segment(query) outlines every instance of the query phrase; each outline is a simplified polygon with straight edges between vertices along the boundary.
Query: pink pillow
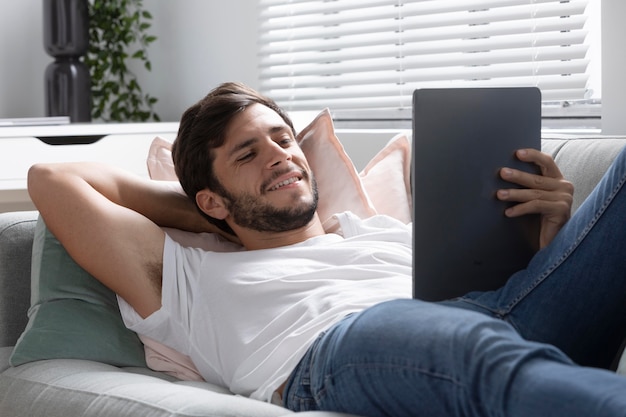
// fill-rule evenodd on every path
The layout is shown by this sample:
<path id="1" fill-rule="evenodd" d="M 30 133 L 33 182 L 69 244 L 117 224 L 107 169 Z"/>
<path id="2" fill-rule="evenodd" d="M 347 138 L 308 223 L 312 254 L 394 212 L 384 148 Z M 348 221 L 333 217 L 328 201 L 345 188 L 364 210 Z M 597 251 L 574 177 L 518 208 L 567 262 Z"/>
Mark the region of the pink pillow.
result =
<path id="1" fill-rule="evenodd" d="M 318 211 L 326 231 L 334 231 L 337 226 L 332 214 L 349 210 L 364 218 L 377 214 L 386 214 L 407 223 L 411 221 L 410 170 L 410 148 L 408 138 L 402 134 L 395 136 L 367 165 L 363 171 L 359 174 L 335 134 L 332 120 L 329 110 L 325 109 L 306 127 L 297 135 L 297 139 L 317 179 L 320 196 Z M 146 361 L 149 368 L 167 373 L 184 380 L 197 380 L 201 377 L 189 357 L 148 338 L 142 337 L 146 353 Z M 149 174 L 152 179 L 169 181 L 177 180 L 171 156 L 171 143 L 157 136 L 152 142 L 147 160 Z M 167 234 L 185 246 L 198 247 L 219 251 L 229 251 L 238 250 L 237 245 L 216 236 L 212 239 L 210 235 L 198 234 L 170 229 Z"/>
<path id="2" fill-rule="evenodd" d="M 150 369 L 168 374 L 181 380 L 190 381 L 203 381 L 203 378 L 189 357 L 150 338 L 145 336 L 139 335 L 140 339 L 144 345 L 145 355 L 147 364 Z"/>
<path id="3" fill-rule="evenodd" d="M 384 214 L 395 218 L 405 223 L 412 222 L 412 206 L 410 176 L 410 143 L 405 134 L 399 134 L 390 140 L 386 146 L 371 160 L 360 174 L 361 182 L 378 214 Z"/>
<path id="4" fill-rule="evenodd" d="M 171 151 L 172 143 L 162 138 L 157 136 L 153 140 L 149 149 L 147 160 L 147 167 L 150 178 L 155 180 L 170 181 L 177 181 L 178 179 L 175 173 Z"/>
<path id="5" fill-rule="evenodd" d="M 362 218 L 367 218 L 377 213 L 366 192 L 356 169 L 335 134 L 332 119 L 329 110 L 325 109 L 306 127 L 298 134 L 296 139 L 305 155 L 317 181 L 319 193 L 318 213 L 322 222 L 326 222 L 334 214 L 346 211 L 350 211 Z"/>

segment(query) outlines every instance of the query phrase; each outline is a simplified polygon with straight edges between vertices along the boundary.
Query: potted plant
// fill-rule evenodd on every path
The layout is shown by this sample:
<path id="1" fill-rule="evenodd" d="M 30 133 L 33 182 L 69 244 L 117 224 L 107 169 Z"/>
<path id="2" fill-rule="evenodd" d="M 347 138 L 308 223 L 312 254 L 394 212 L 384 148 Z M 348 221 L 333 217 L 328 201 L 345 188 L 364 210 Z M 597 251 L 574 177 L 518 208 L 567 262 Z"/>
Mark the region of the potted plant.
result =
<path id="1" fill-rule="evenodd" d="M 88 6 L 89 20 L 89 48 L 83 60 L 90 71 L 92 103 L 91 118 L 107 121 L 130 121 L 141 122 L 151 120 L 160 121 L 153 108 L 158 99 L 142 91 L 135 75 L 129 66 L 132 60 L 144 67 L 147 71 L 151 71 L 151 64 L 147 52 L 147 47 L 157 39 L 147 32 L 151 25 L 152 15 L 144 9 L 142 0 L 89 0 Z"/>

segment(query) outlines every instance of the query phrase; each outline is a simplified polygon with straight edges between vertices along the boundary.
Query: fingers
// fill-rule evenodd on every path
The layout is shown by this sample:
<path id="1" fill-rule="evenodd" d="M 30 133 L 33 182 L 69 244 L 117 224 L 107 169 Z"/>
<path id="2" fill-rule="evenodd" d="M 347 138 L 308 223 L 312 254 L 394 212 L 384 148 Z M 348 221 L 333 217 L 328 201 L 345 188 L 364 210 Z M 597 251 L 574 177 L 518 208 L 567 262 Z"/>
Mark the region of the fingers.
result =
<path id="1" fill-rule="evenodd" d="M 544 153 L 534 149 L 524 149 L 516 152 L 517 157 L 522 161 L 537 165 L 541 171 L 541 175 L 526 172 L 505 167 L 500 170 L 500 177 L 506 181 L 514 183 L 526 188 L 536 188 L 548 190 L 560 189 L 568 186 L 562 182 L 564 178 L 558 167 L 550 155 Z"/>
<path id="2" fill-rule="evenodd" d="M 516 152 L 516 156 L 522 161 L 537 165 L 541 171 L 540 175 L 509 168 L 500 169 L 500 175 L 503 180 L 521 186 L 520 190 L 516 188 L 498 190 L 496 195 L 499 200 L 515 203 L 504 211 L 507 217 L 517 217 L 529 214 L 541 214 L 540 247 L 545 247 L 554 237 L 570 217 L 574 189 L 573 184 L 565 179 L 551 156 L 534 149 L 523 149 Z"/>
<path id="3" fill-rule="evenodd" d="M 550 201 L 557 201 L 568 200 L 572 198 L 572 193 L 565 187 L 555 189 L 545 190 L 536 188 L 530 189 L 518 189 L 514 188 L 508 189 L 501 189 L 497 191 L 497 198 L 502 201 L 517 202 L 521 203 L 535 200 Z"/>
<path id="4" fill-rule="evenodd" d="M 560 200 L 534 200 L 524 203 L 517 204 L 505 210 L 505 215 L 512 218 L 530 214 L 535 214 L 540 213 L 541 217 L 541 223 L 539 244 L 540 248 L 546 247 L 553 239 L 562 227 L 570 218 L 571 205 L 568 198 Z"/>
<path id="5" fill-rule="evenodd" d="M 553 239 L 557 234 L 561 228 L 570 219 L 573 198 L 571 193 L 563 192 L 561 193 L 553 191 L 549 192 L 538 190 L 498 190 L 498 198 L 505 201 L 514 201 L 519 203 L 507 208 L 504 213 L 507 217 L 513 218 L 531 214 L 540 214 L 541 218 L 541 223 L 539 243 L 540 248 L 546 247 Z"/>
<path id="6" fill-rule="evenodd" d="M 500 176 L 505 180 L 519 185 L 525 188 L 520 189 L 514 188 L 498 190 L 496 195 L 499 200 L 517 203 L 519 204 L 508 209 L 506 214 L 515 216 L 532 213 L 550 214 L 556 211 L 561 212 L 569 212 L 573 203 L 573 196 L 574 188 L 572 183 L 562 178 L 552 178 L 530 174 L 515 170 L 503 169 Z"/>
<path id="7" fill-rule="evenodd" d="M 562 178 L 563 176 L 555 162 L 551 156 L 536 149 L 528 148 L 530 149 L 521 149 L 516 152 L 516 155 L 519 160 L 526 162 L 533 163 L 539 167 L 543 176 L 553 178 Z"/>
<path id="8" fill-rule="evenodd" d="M 573 185 L 569 181 L 565 180 L 557 165 L 550 155 L 544 153 L 534 149 L 518 150 L 516 154 L 520 160 L 534 164 L 540 167 L 541 171 L 541 175 L 531 173 L 513 169 L 507 167 L 500 169 L 500 175 L 503 180 L 516 184 L 527 189 L 534 190 L 555 191 L 573 195 L 574 189 Z M 511 199 L 510 201 L 528 201 L 523 198 L 520 200 Z"/>
<path id="9" fill-rule="evenodd" d="M 569 218 L 573 199 L 571 194 L 563 193 L 556 194 L 554 193 L 525 193 L 524 198 L 507 196 L 499 190 L 498 194 L 498 198 L 503 201 L 509 201 L 519 203 L 505 209 L 505 215 L 508 217 L 517 217 L 529 214 L 534 214 L 539 213 L 545 216 L 554 216 L 565 219 Z"/>

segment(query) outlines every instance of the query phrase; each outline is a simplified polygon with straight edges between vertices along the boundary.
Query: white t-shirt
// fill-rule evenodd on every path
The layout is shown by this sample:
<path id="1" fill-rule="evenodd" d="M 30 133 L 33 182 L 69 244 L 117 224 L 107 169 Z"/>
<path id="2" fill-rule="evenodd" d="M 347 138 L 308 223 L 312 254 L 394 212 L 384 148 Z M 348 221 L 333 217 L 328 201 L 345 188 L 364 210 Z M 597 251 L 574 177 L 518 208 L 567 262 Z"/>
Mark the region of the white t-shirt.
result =
<path id="1" fill-rule="evenodd" d="M 337 215 L 343 235 L 329 234 L 313 238 L 298 244 L 272 249 L 221 253 L 183 247 L 167 236 L 164 246 L 162 308 L 143 320 L 127 303 L 120 299 L 120 308 L 126 325 L 135 332 L 147 336 L 190 356 L 202 376 L 209 382 L 227 387 L 234 393 L 270 402 L 273 393 L 288 377 L 315 338 L 323 331 L 349 314 L 384 301 L 411 296 L 412 237 L 411 227 L 386 216 L 376 216 L 362 221 L 350 212 Z"/>

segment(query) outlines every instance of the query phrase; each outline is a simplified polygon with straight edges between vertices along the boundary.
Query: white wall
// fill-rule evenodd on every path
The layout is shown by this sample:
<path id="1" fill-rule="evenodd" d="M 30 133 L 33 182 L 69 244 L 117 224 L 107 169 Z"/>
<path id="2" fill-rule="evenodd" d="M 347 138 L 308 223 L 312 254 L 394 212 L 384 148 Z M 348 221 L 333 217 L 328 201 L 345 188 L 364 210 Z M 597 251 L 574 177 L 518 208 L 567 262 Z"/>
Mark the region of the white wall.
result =
<path id="1" fill-rule="evenodd" d="M 626 2 L 622 0 L 602 0 L 602 78 L 602 133 L 609 135 L 626 135 L 626 78 L 624 74 L 626 66 L 626 48 L 623 43 L 626 38 L 626 26 L 624 22 L 626 15 Z"/>
<path id="2" fill-rule="evenodd" d="M 140 66 L 136 70 L 142 88 L 159 99 L 156 109 L 163 121 L 177 121 L 184 110 L 207 93 L 213 87 L 221 82 L 235 80 L 244 82 L 254 87 L 258 86 L 256 51 L 257 0 L 208 1 L 204 0 L 145 0 L 143 6 L 153 14 L 153 26 L 150 32 L 159 38 L 150 48 L 149 52 L 153 67 L 152 72 L 146 72 Z M 43 75 L 46 67 L 53 59 L 46 54 L 43 48 L 43 31 L 42 0 L 26 0 L 12 1 L 4 0 L 0 17 L 0 118 L 13 117 L 36 117 L 45 115 Z"/>
<path id="3" fill-rule="evenodd" d="M 218 1 L 196 0 L 145 0 L 144 4 L 153 14 L 153 30 L 158 39 L 150 48 L 149 52 L 153 70 L 142 78 L 142 87 L 159 99 L 156 110 L 164 121 L 178 121 L 183 111 L 206 94 L 212 88 L 224 81 L 241 81 L 255 88 L 258 87 L 257 50 L 256 38 L 257 28 L 257 0 L 240 0 Z"/>
<path id="4" fill-rule="evenodd" d="M 13 117 L 32 117 L 44 115 L 44 73 L 46 66 L 53 60 L 44 52 L 43 37 L 42 0 L 31 0 L 9 1 L 4 0 L 2 4 L 2 10 L 0 14 L 0 118 Z"/>

